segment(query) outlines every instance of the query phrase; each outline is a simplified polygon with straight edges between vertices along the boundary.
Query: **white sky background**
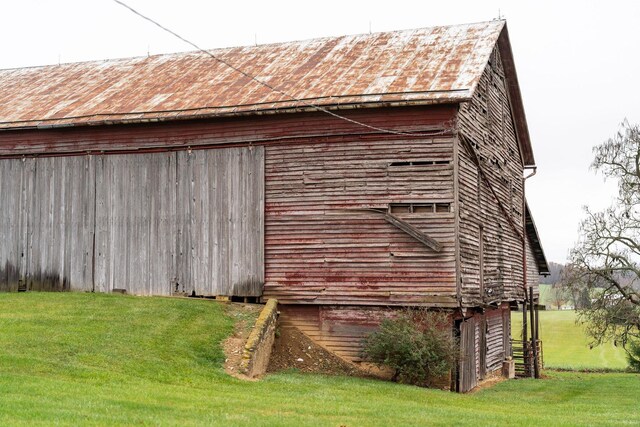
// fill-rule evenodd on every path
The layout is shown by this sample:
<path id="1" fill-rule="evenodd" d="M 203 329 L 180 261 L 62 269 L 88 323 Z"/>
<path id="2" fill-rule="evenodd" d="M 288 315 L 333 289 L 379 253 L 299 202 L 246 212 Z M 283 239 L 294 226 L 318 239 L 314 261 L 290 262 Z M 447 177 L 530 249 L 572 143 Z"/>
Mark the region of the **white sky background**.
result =
<path id="1" fill-rule="evenodd" d="M 205 48 L 258 44 L 349 34 L 373 32 L 492 20 L 500 13 L 507 21 L 539 174 L 527 181 L 527 196 L 549 261 L 563 262 L 575 239 L 583 205 L 602 208 L 610 203 L 615 187 L 588 170 L 592 147 L 613 135 L 624 118 L 640 123 L 640 2 L 632 1 L 415 1 L 396 0 L 390 1 L 269 1 L 125 0 L 130 5 Z M 7 68 L 134 56 L 181 51 L 193 49 L 137 17 L 111 0 L 0 0 L 0 68 Z"/>

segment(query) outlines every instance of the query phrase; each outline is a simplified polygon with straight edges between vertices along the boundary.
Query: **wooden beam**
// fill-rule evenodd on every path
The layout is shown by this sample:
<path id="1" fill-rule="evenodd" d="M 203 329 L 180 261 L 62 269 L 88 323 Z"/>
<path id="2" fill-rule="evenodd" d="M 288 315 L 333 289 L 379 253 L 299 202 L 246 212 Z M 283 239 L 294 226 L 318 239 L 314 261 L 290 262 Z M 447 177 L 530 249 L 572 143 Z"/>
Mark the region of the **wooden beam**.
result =
<path id="1" fill-rule="evenodd" d="M 395 226 L 399 229 L 428 247 L 437 252 L 441 252 L 442 248 L 440 243 L 428 235 L 409 223 L 387 212 L 384 217 L 386 221 Z"/>

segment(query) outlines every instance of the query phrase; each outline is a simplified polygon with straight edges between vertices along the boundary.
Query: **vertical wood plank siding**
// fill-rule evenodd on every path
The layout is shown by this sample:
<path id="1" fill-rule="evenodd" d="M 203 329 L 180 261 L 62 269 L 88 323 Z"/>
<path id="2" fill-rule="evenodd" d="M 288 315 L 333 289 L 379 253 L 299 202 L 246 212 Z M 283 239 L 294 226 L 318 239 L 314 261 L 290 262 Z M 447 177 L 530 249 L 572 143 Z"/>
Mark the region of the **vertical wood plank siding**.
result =
<path id="1" fill-rule="evenodd" d="M 264 148 L 254 147 L 185 152 L 100 156 L 55 157 L 20 160 L 0 160 L 0 195 L 13 203 L 1 203 L 0 235 L 7 244 L 0 247 L 0 289 L 14 290 L 20 278 L 33 290 L 92 290 L 106 292 L 121 287 L 139 295 L 168 295 L 174 292 L 195 292 L 200 295 L 260 296 L 262 291 L 263 265 Z"/>
<path id="2" fill-rule="evenodd" d="M 507 213 L 503 211 L 488 185 L 482 178 L 467 148 L 461 142 L 459 147 L 460 255 L 460 273 L 462 300 L 464 305 L 473 306 L 505 300 L 523 299 L 522 239 L 523 210 L 523 185 L 522 176 L 523 168 L 513 123 L 509 101 L 505 86 L 505 78 L 499 53 L 495 48 L 491 59 L 482 76 L 472 101 L 461 106 L 459 114 L 460 131 L 471 140 L 475 152 L 494 192 Z M 483 227 L 484 286 L 480 286 L 479 256 L 480 250 L 480 227 Z"/>
<path id="3" fill-rule="evenodd" d="M 25 210 L 27 190 L 27 167 L 22 160 L 6 160 L 0 168 L 0 291 L 17 291 L 21 273 L 25 268 L 25 263 L 24 253 L 26 245 L 26 219 L 19 213 Z"/>
<path id="4" fill-rule="evenodd" d="M 392 305 L 456 305 L 454 212 L 423 212 L 395 214 L 443 244 L 443 250 L 437 253 L 385 221 L 383 215 L 366 209 L 388 210 L 390 203 L 445 203 L 453 205 L 453 137 L 435 137 L 422 139 L 401 140 L 388 138 L 376 140 L 346 140 L 340 144 L 317 142 L 312 145 L 304 144 L 266 146 L 266 272 L 265 297 L 273 297 L 284 303 Z"/>
<path id="5" fill-rule="evenodd" d="M 460 357 L 458 377 L 458 388 L 460 392 L 467 392 L 474 388 L 478 383 L 477 360 L 478 355 L 476 337 L 476 319 L 472 317 L 461 322 L 460 327 Z"/>
<path id="6" fill-rule="evenodd" d="M 54 158 L 11 160 L 0 160 L 0 242 L 0 290 L 16 291 L 18 287 L 18 281 L 30 289 L 41 290 L 69 290 L 72 283 L 76 283 L 79 290 L 91 290 L 92 266 L 94 166 L 93 161 L 87 157 L 66 158 Z"/>
<path id="7" fill-rule="evenodd" d="M 505 358 L 503 313 L 502 309 L 488 311 L 485 315 L 486 323 L 486 372 L 490 373 L 502 368 L 502 363 Z"/>

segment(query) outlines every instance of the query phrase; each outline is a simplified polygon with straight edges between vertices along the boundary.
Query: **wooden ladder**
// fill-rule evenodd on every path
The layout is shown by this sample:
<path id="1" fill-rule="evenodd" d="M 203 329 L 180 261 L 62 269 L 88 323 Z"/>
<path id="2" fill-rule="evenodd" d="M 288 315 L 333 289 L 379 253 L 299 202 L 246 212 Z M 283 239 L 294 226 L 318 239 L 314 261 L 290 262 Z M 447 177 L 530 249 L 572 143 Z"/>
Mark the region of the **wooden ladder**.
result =
<path id="1" fill-rule="evenodd" d="M 534 378 L 533 351 L 531 341 L 511 340 L 512 356 L 515 362 L 515 369 L 516 377 L 527 378 Z M 537 361 L 540 372 L 543 367 L 543 349 L 541 340 L 537 340 L 536 343 L 538 359 Z"/>

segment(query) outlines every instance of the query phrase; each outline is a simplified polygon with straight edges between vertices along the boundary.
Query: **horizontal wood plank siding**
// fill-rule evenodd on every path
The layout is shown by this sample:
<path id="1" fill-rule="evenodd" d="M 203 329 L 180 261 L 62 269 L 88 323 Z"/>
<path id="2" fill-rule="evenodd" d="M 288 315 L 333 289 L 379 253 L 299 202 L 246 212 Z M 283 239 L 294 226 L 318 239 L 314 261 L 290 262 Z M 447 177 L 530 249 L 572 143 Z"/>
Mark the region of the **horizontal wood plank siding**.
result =
<path id="1" fill-rule="evenodd" d="M 466 306 L 473 306 L 505 300 L 521 300 L 523 296 L 522 240 L 523 208 L 523 168 L 513 123 L 501 59 L 496 49 L 482 76 L 472 101 L 461 106 L 459 114 L 460 133 L 470 142 L 471 148 L 460 138 L 459 155 L 459 174 L 460 230 L 459 235 L 462 302 Z M 483 235 L 483 275 L 479 272 L 480 236 Z M 475 156 L 484 172 L 484 177 L 475 162 Z M 484 277 L 484 284 L 479 284 L 480 277 Z"/>
<path id="2" fill-rule="evenodd" d="M 279 304 L 280 313 L 279 324 L 281 328 L 293 327 L 297 328 L 317 343 L 351 362 L 362 362 L 361 353 L 364 339 L 379 328 L 380 323 L 385 319 L 394 318 L 398 313 L 398 308 L 349 305 L 314 305 L 292 304 Z M 451 321 L 451 330 L 453 333 L 453 321 Z"/>
<path id="3" fill-rule="evenodd" d="M 385 318 L 392 316 L 393 312 L 389 309 L 377 307 L 335 306 L 300 305 L 280 305 L 279 309 L 281 314 L 279 322 L 280 327 L 296 327 L 317 343 L 348 361 L 357 362 L 361 360 L 362 339 L 377 329 L 380 322 Z"/>
<path id="4" fill-rule="evenodd" d="M 60 155 L 96 153 L 181 150 L 203 148 L 212 146 L 281 143 L 300 141 L 320 140 L 332 138 L 338 143 L 344 138 L 351 140 L 355 138 L 379 137 L 379 131 L 321 113 L 286 113 L 232 118 L 220 118 L 208 120 L 182 120 L 141 124 L 67 127 L 59 129 L 17 130 L 0 132 L 0 157 L 22 157 L 36 154 L 50 156 Z M 456 109 L 455 104 L 438 106 L 359 109 L 340 111 L 341 115 L 373 127 L 388 128 L 400 131 L 429 131 L 440 127 L 451 119 Z"/>
<path id="5" fill-rule="evenodd" d="M 540 278 L 538 266 L 536 262 L 536 258 L 533 252 L 531 244 L 528 238 L 526 241 L 527 255 L 527 288 L 533 287 L 534 293 L 534 298 L 538 299 L 539 295 L 539 286 Z"/>
<path id="6" fill-rule="evenodd" d="M 444 203 L 453 205 L 453 137 L 443 136 L 419 139 L 390 138 L 362 141 L 355 139 L 341 143 L 317 142 L 313 144 L 270 145 L 266 147 L 266 233 L 265 237 L 266 267 L 265 297 L 275 297 L 282 303 L 392 305 L 433 305 L 456 306 L 454 212 L 422 212 L 393 214 L 427 234 L 444 246 L 441 252 L 434 251 L 386 221 L 383 214 L 371 210 L 387 211 L 390 203 Z"/>

